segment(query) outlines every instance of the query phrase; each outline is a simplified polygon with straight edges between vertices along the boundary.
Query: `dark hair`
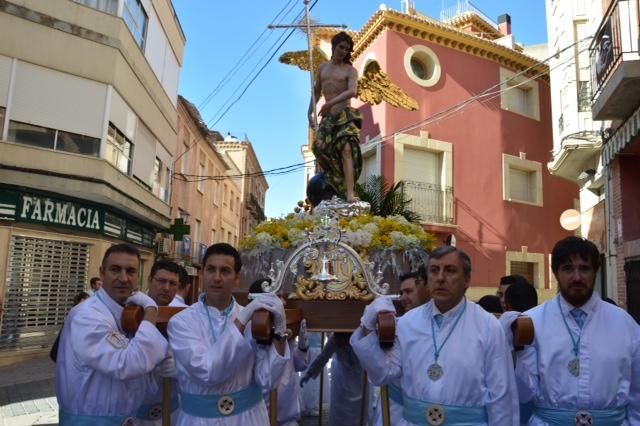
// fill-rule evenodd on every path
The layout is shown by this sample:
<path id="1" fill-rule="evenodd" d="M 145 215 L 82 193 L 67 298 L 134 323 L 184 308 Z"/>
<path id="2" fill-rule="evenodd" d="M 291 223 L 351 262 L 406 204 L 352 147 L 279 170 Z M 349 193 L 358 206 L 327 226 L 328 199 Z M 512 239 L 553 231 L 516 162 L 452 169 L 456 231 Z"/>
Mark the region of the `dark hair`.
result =
<path id="1" fill-rule="evenodd" d="M 538 297 L 536 289 L 527 280 L 520 276 L 523 280 L 514 281 L 506 290 L 504 296 L 506 305 L 516 312 L 524 312 L 538 305 Z"/>
<path id="2" fill-rule="evenodd" d="M 352 62 L 351 54 L 353 51 L 354 43 L 352 38 L 346 32 L 342 31 L 337 34 L 331 39 L 332 50 L 332 54 L 338 44 L 342 42 L 347 42 L 350 46 L 348 54 L 344 57 L 344 63 L 351 64 Z"/>
<path id="3" fill-rule="evenodd" d="M 90 286 L 93 287 L 96 282 L 101 280 L 101 278 L 99 277 L 92 277 L 90 280 Z"/>
<path id="4" fill-rule="evenodd" d="M 461 261 L 463 263 L 463 267 L 465 278 L 469 279 L 471 274 L 471 261 L 468 255 L 463 251 L 457 247 L 448 245 L 449 246 L 443 246 L 436 249 L 429 254 L 430 259 L 439 259 L 450 253 L 456 253 L 458 257 Z"/>
<path id="5" fill-rule="evenodd" d="M 428 280 L 428 267 L 427 269 L 428 259 L 426 264 L 424 263 L 420 265 L 416 273 L 418 280 L 418 278 L 424 281 L 425 286 Z"/>
<path id="6" fill-rule="evenodd" d="M 414 271 L 400 275 L 399 278 L 399 282 L 401 283 L 406 280 L 409 279 L 418 279 L 418 273 Z"/>
<path id="7" fill-rule="evenodd" d="M 83 291 L 81 291 L 73 297 L 73 306 L 75 306 L 82 302 L 84 300 L 89 298 L 90 296 L 89 294 Z"/>
<path id="8" fill-rule="evenodd" d="M 516 274 L 512 274 L 514 275 L 509 275 L 501 277 L 500 281 L 500 285 L 511 285 L 519 282 L 521 283 L 525 283 L 529 285 L 531 285 L 531 284 L 524 276 Z"/>
<path id="9" fill-rule="evenodd" d="M 225 255 L 230 256 L 234 258 L 234 269 L 237 274 L 241 271 L 242 264 L 239 252 L 235 248 L 229 244 L 225 243 L 217 243 L 208 247 L 203 257 L 202 262 L 203 267 L 205 266 L 208 259 L 211 255 Z"/>
<path id="10" fill-rule="evenodd" d="M 179 289 L 184 290 L 187 286 L 191 284 L 191 279 L 185 267 L 179 266 L 179 271 L 180 269 L 179 276 L 180 281 L 179 288 Z"/>
<path id="11" fill-rule="evenodd" d="M 272 280 L 268 277 L 264 277 L 264 278 L 257 279 L 257 280 L 253 282 L 249 288 L 249 293 L 264 293 L 264 291 L 262 287 L 262 283 L 266 281 L 270 284 L 271 284 Z"/>
<path id="12" fill-rule="evenodd" d="M 552 250 L 551 265 L 553 273 L 557 275 L 558 270 L 560 265 L 571 260 L 571 258 L 577 256 L 586 261 L 590 261 L 593 269 L 596 274 L 600 266 L 600 254 L 598 249 L 594 243 L 584 238 L 573 236 L 569 236 L 557 242 Z"/>
<path id="13" fill-rule="evenodd" d="M 490 313 L 502 313 L 503 309 L 499 297 L 494 295 L 486 295 L 479 299 L 477 303 L 486 311 Z"/>
<path id="14" fill-rule="evenodd" d="M 172 273 L 176 274 L 180 277 L 180 266 L 176 263 L 172 261 L 166 260 L 160 260 L 155 262 L 152 267 L 149 276 L 151 280 L 159 270 L 165 270 Z"/>
<path id="15" fill-rule="evenodd" d="M 103 257 L 101 267 L 104 269 L 106 265 L 107 258 L 112 254 L 123 253 L 133 255 L 137 257 L 140 261 L 140 253 L 138 249 L 134 246 L 130 244 L 126 243 L 120 243 L 111 246 L 107 249 Z"/>

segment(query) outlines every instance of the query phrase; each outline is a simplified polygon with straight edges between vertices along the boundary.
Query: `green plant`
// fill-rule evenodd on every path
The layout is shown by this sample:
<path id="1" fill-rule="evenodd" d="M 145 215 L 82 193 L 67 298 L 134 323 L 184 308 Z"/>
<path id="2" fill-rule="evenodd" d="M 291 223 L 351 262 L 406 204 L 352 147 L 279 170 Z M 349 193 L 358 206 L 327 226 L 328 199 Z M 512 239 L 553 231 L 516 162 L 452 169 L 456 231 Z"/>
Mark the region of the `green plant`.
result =
<path id="1" fill-rule="evenodd" d="M 412 223 L 418 223 L 420 220 L 420 216 L 417 212 L 410 210 L 411 199 L 406 194 L 403 181 L 399 181 L 393 186 L 389 185 L 384 176 L 372 175 L 366 179 L 365 184 L 356 184 L 356 191 L 360 200 L 368 202 L 371 206 L 371 214 L 378 216 L 385 217 L 397 215 L 402 216 L 408 221 Z"/>

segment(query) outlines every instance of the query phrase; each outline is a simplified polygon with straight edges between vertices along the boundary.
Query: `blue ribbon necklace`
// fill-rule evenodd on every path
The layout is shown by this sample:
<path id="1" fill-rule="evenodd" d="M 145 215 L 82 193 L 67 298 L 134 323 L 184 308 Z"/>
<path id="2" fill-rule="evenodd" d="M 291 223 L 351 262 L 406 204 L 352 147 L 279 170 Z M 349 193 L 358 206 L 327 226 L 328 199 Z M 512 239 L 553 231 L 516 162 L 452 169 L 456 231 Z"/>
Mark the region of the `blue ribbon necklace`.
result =
<path id="1" fill-rule="evenodd" d="M 581 339 L 581 331 L 576 340 L 574 336 L 568 325 L 567 321 L 561 307 L 560 296 L 557 297 L 557 302 L 560 313 L 562 319 L 566 329 L 571 339 L 573 346 L 573 352 L 575 357 L 569 361 L 567 366 L 568 370 L 573 376 L 578 377 L 580 373 L 580 369 L 579 350 Z"/>
<path id="2" fill-rule="evenodd" d="M 442 367 L 438 363 L 438 359 L 441 351 L 454 331 L 466 309 L 467 301 L 465 297 L 463 308 L 458 315 L 453 325 L 445 338 L 439 348 L 436 339 L 435 327 L 434 323 L 433 316 L 430 316 L 432 334 L 434 350 L 434 363 L 430 365 L 427 371 L 429 377 L 432 381 L 436 381 L 443 377 L 444 372 Z"/>
<path id="3" fill-rule="evenodd" d="M 206 297 L 203 297 L 202 301 L 201 301 L 207 314 L 208 319 L 214 343 L 218 340 L 217 339 L 214 325 L 209 312 L 208 307 L 206 303 Z M 229 316 L 234 306 L 234 302 L 232 298 L 230 305 L 221 312 L 224 318 L 223 324 L 222 326 L 221 333 L 224 332 Z"/>

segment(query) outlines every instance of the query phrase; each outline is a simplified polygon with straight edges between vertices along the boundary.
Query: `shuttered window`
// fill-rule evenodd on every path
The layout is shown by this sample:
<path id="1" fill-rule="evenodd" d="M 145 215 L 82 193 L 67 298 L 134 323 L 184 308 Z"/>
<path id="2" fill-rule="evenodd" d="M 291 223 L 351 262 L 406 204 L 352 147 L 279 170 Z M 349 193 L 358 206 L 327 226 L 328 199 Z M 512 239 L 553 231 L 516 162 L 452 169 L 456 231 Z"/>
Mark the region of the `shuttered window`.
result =
<path id="1" fill-rule="evenodd" d="M 11 240 L 4 299 L 5 309 L 0 329 L 0 351 L 47 347 L 52 344 L 72 305 L 72 298 L 85 288 L 88 278 L 89 244 L 17 236 L 13 235 Z"/>

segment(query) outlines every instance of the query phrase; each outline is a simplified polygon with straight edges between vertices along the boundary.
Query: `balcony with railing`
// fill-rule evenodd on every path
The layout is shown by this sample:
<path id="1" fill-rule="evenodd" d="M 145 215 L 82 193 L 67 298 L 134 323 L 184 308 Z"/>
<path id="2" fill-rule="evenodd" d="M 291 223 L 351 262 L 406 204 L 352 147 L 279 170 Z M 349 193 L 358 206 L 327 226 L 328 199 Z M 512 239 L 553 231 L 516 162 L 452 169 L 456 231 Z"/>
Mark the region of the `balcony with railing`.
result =
<path id="1" fill-rule="evenodd" d="M 408 180 L 404 180 L 404 187 L 407 197 L 412 200 L 409 208 L 420 215 L 422 223 L 440 225 L 454 225 L 453 204 L 453 188 L 424 182 Z"/>
<path id="2" fill-rule="evenodd" d="M 640 103 L 640 59 L 638 46 L 639 28 L 640 21 L 638 13 L 640 0 L 616 0 L 611 2 L 590 47 L 592 102 L 591 109 L 594 120 L 606 120 L 627 119 Z"/>

